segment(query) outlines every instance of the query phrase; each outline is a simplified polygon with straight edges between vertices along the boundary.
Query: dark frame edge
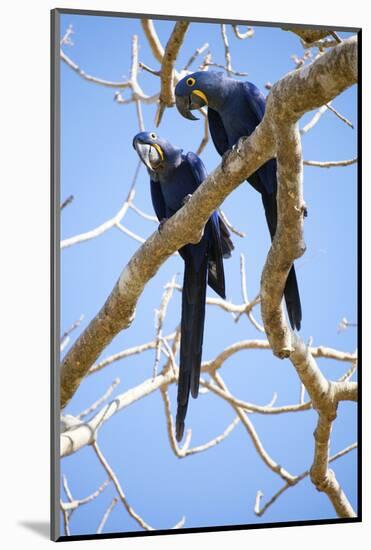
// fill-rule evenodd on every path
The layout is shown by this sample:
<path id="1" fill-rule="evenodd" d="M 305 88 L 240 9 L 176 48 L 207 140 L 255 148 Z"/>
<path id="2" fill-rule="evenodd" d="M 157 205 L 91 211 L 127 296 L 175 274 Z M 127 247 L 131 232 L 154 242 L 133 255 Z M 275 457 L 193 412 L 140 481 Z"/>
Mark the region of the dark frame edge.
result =
<path id="1" fill-rule="evenodd" d="M 150 531 L 117 532 L 97 534 L 71 535 L 69 536 L 61 535 L 57 542 L 64 542 L 84 540 L 90 540 L 122 538 L 131 538 L 173 535 L 191 534 L 196 533 L 229 532 L 236 532 L 240 531 L 282 528 L 302 526 L 312 526 L 357 523 L 361 523 L 362 519 L 358 516 L 354 518 L 332 518 L 320 520 L 311 520 L 293 521 L 274 523 L 250 524 L 215 526 L 188 528 L 183 528 L 174 530 L 170 529 Z"/>
<path id="2" fill-rule="evenodd" d="M 358 277 L 357 296 L 357 314 L 358 332 L 357 336 L 359 372 L 358 373 L 358 394 L 357 413 L 358 423 L 357 427 L 358 449 L 357 461 L 358 471 L 357 503 L 358 511 L 358 516 L 362 522 L 362 500 L 363 496 L 362 491 L 362 474 L 363 470 L 362 457 L 362 405 L 363 395 L 362 386 L 363 371 L 362 348 L 362 29 L 360 28 L 357 33 L 358 47 L 358 61 L 357 106 L 357 153 L 358 157 L 357 170 L 357 191 L 358 195 L 357 200 L 357 273 Z"/>
<path id="3" fill-rule="evenodd" d="M 51 293 L 50 326 L 51 333 L 50 374 L 51 381 L 50 396 L 51 400 L 50 415 L 50 536 L 51 540 L 56 541 L 60 540 L 60 527 L 59 510 L 60 490 L 59 486 L 60 470 L 59 457 L 60 453 L 59 434 L 59 379 L 58 375 L 59 365 L 59 314 L 60 310 L 59 295 L 59 220 L 60 186 L 59 176 L 60 172 L 60 141 L 59 137 L 60 121 L 60 74 L 59 45 L 60 23 L 60 10 L 54 8 L 51 12 L 50 29 L 51 33 L 50 68 L 51 81 L 50 88 L 50 166 L 51 170 L 50 195 L 51 199 L 50 208 L 50 225 L 51 229 L 50 238 L 51 270 L 50 289 Z"/>
<path id="4" fill-rule="evenodd" d="M 60 14 L 83 15 L 109 17 L 142 18 L 150 18 L 156 20 L 174 20 L 172 21 L 182 20 L 205 23 L 218 23 L 222 22 L 228 24 L 245 24 L 257 26 L 262 26 L 279 27 L 286 31 L 286 28 L 317 29 L 326 29 L 347 32 L 358 32 L 362 29 L 359 27 L 346 27 L 337 25 L 325 26 L 327 25 L 306 24 L 282 22 L 256 21 L 252 20 L 204 17 L 200 17 L 188 15 L 158 14 L 154 14 L 134 12 L 124 12 L 93 10 L 73 8 L 54 8 Z"/>

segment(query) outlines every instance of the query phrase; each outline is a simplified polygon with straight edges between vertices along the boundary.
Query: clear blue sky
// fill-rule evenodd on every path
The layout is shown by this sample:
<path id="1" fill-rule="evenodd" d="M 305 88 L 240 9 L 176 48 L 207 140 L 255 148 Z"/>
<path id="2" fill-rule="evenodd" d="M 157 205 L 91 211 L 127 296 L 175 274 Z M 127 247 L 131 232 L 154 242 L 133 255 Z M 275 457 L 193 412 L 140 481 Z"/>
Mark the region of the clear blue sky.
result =
<path id="1" fill-rule="evenodd" d="M 185 514 L 185 527 L 195 527 L 333 518 L 335 513 L 326 496 L 317 492 L 307 479 L 288 491 L 259 519 L 252 511 L 257 490 L 262 490 L 268 500 L 284 483 L 262 463 L 242 425 L 238 426 L 225 442 L 206 452 L 179 461 L 169 447 L 161 395 L 156 393 L 115 415 L 100 431 L 98 442 L 119 478 L 131 505 L 147 522 L 159 529 L 170 528 Z M 134 105 L 122 106 L 113 101 L 114 90 L 86 82 L 62 63 L 61 70 L 61 199 L 73 193 L 75 200 L 61 214 L 62 239 L 92 229 L 113 215 L 125 198 L 138 160 L 131 144 L 138 127 Z M 305 222 L 306 255 L 296 263 L 303 308 L 302 338 L 313 338 L 313 345 L 325 345 L 352 352 L 356 347 L 356 328 L 338 334 L 337 325 L 342 317 L 356 320 L 356 169 L 352 167 L 326 169 L 304 167 L 304 191 L 309 215 Z M 84 313 L 84 321 L 72 337 L 73 342 L 102 305 L 128 260 L 140 245 L 114 228 L 99 238 L 61 251 L 61 332 Z M 72 22 L 74 47 L 65 46 L 66 53 L 89 74 L 117 81 L 129 75 L 131 35 L 139 34 L 139 60 L 154 68 L 159 68 L 145 40 L 139 20 L 107 17 L 62 15 L 61 32 Z M 232 258 L 226 262 L 227 296 L 235 303 L 240 303 L 239 253 L 245 253 L 249 297 L 254 298 L 258 292 L 260 275 L 270 243 L 259 195 L 247 184 L 241 186 L 222 204 L 227 216 L 247 235 L 244 239 L 234 236 L 235 250 Z M 260 404 L 269 402 L 274 392 L 278 393 L 277 406 L 298 402 L 300 383 L 290 362 L 277 360 L 268 351 L 245 351 L 233 356 L 221 371 L 231 390 L 241 399 Z M 234 69 L 248 72 L 247 78 L 263 89 L 265 82 L 274 82 L 295 67 L 290 55 L 303 53 L 296 36 L 275 28 L 255 27 L 255 37 L 238 42 L 229 26 L 228 31 Z M 269 454 L 294 475 L 311 467 L 316 413 L 309 411 L 292 415 L 250 416 Z M 113 395 L 123 392 L 153 375 L 154 350 L 112 365 L 84 381 L 65 411 L 76 415 L 101 396 L 116 376 L 122 380 Z M 154 339 L 153 311 L 158 307 L 164 286 L 176 272 L 182 273 L 183 267 L 180 257 L 172 257 L 149 283 L 139 301 L 134 322 L 130 328 L 118 335 L 102 356 Z M 356 157 L 356 131 L 351 129 L 327 111 L 317 126 L 303 138 L 303 158 L 313 160 L 341 160 Z M 192 445 L 198 445 L 221 433 L 235 416 L 231 406 L 208 394 L 190 402 L 187 424 L 193 431 Z M 243 339 L 264 337 L 243 317 L 237 325 L 229 315 L 214 308 L 207 309 L 203 359 L 211 359 L 226 346 Z M 67 475 L 73 495 L 79 499 L 93 492 L 107 477 L 91 449 L 86 448 L 62 460 L 62 471 Z M 203 134 L 203 123 L 186 121 L 173 109 L 166 111 L 158 133 L 186 150 L 196 150 Z M 196 48 L 208 41 L 215 62 L 225 63 L 219 24 L 194 23 L 190 27 L 176 65 L 181 68 Z M 111 485 L 98 499 L 77 511 L 71 520 L 71 534 L 93 534 L 115 492 Z M 331 455 L 356 440 L 356 405 L 341 404 L 333 430 Z M 332 465 L 352 505 L 356 506 L 356 452 L 352 452 Z M 138 526 L 119 503 L 106 523 L 105 532 L 138 531 Z M 356 87 L 351 88 L 334 100 L 334 106 L 356 125 Z M 148 176 L 142 168 L 137 185 L 136 205 L 152 214 Z M 152 233 L 155 225 L 129 211 L 124 225 L 146 238 Z M 179 321 L 180 295 L 174 295 L 166 320 L 164 332 L 171 332 Z M 321 359 L 318 363 L 328 377 L 335 379 L 348 369 L 346 364 Z M 221 161 L 210 142 L 201 156 L 209 172 Z M 141 71 L 138 79 L 148 95 L 159 89 L 156 77 Z M 157 21 L 155 26 L 164 45 L 174 22 Z M 142 106 L 146 129 L 153 129 L 154 106 Z M 173 415 L 175 411 L 175 386 L 170 391 Z"/>

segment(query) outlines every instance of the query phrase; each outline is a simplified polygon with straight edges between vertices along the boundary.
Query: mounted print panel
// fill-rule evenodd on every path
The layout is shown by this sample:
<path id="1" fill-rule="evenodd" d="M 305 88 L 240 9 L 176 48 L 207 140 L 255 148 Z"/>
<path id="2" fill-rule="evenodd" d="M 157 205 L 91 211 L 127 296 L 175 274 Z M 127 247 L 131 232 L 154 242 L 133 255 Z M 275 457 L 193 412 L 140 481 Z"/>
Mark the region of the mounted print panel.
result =
<path id="1" fill-rule="evenodd" d="M 52 13 L 52 163 L 53 226 L 52 481 L 52 539 L 65 540 L 360 521 L 360 457 L 357 449 L 360 421 L 358 398 L 358 267 L 359 177 L 358 126 L 360 120 L 357 75 L 361 30 L 287 25 L 280 23 L 213 20 L 55 9 Z"/>

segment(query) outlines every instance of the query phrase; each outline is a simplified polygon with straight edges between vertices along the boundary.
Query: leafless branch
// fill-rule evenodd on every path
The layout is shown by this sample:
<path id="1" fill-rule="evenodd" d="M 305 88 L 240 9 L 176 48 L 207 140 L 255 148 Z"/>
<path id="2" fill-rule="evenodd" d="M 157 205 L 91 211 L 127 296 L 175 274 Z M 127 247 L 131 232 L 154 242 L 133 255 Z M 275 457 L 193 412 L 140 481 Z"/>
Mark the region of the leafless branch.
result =
<path id="1" fill-rule="evenodd" d="M 164 50 L 156 31 L 152 20 L 148 19 L 142 19 L 141 24 L 146 37 L 151 48 L 153 54 L 156 60 L 161 64 L 163 59 L 164 54 Z"/>
<path id="2" fill-rule="evenodd" d="M 298 35 L 306 44 L 310 45 L 314 42 L 316 42 L 322 39 L 331 34 L 331 29 L 312 29 L 295 27 L 289 26 L 281 27 L 286 31 L 290 31 Z"/>
<path id="3" fill-rule="evenodd" d="M 60 45 L 68 45 L 72 46 L 73 44 L 73 42 L 71 38 L 72 34 L 74 34 L 73 28 L 72 24 L 70 24 L 67 29 L 65 33 L 60 41 Z"/>
<path id="4" fill-rule="evenodd" d="M 304 159 L 303 164 L 309 166 L 313 166 L 322 168 L 341 167 L 348 166 L 357 163 L 358 159 L 354 158 L 349 160 L 335 161 L 324 161 L 326 162 L 320 161 L 305 160 Z"/>
<path id="5" fill-rule="evenodd" d="M 286 471 L 283 467 L 275 462 L 265 449 L 249 417 L 243 409 L 233 404 L 231 404 L 247 431 L 258 454 L 268 468 L 278 475 L 287 482 L 291 482 L 294 478 L 290 473 Z M 226 385 L 219 374 L 215 370 L 211 375 L 211 376 L 219 387 L 224 391 L 224 393 L 232 397 Z"/>
<path id="6" fill-rule="evenodd" d="M 281 301 L 286 278 L 293 261 L 304 253 L 303 228 L 304 211 L 303 207 L 301 147 L 297 121 L 301 114 L 300 99 L 295 111 L 285 112 L 285 116 L 274 119 L 272 130 L 275 136 L 277 145 L 276 149 L 278 182 L 278 228 L 264 267 L 261 283 L 262 315 L 267 336 L 275 355 L 282 358 L 289 357 L 301 381 L 305 386 L 314 407 L 318 413 L 318 423 L 315 435 L 315 452 L 311 472 L 311 479 L 318 490 L 325 492 L 340 517 L 353 517 L 355 513 L 335 477 L 328 467 L 328 447 L 332 424 L 335 418 L 338 399 L 346 393 L 349 398 L 355 397 L 354 385 L 351 389 L 344 386 L 345 382 L 331 383 L 324 377 L 307 346 L 289 328 L 284 317 Z M 333 54 L 341 51 L 345 44 L 344 42 L 332 50 L 329 50 L 314 62 L 300 71 L 308 78 L 314 67 L 318 65 L 331 72 L 336 66 L 331 64 L 335 59 Z M 281 106 L 287 92 L 281 81 L 273 87 L 269 98 L 277 100 Z M 345 78 L 351 74 L 356 79 L 356 58 L 353 66 L 348 68 Z M 322 103 L 328 103 L 331 97 L 327 97 Z M 275 108 L 273 100 L 268 108 Z M 288 78 L 294 78 L 296 71 Z"/>
<path id="7" fill-rule="evenodd" d="M 203 63 L 203 67 L 217 67 L 222 69 L 227 72 L 230 76 L 238 76 L 243 77 L 248 76 L 248 72 L 244 72 L 238 71 L 232 68 L 229 68 L 225 65 L 211 61 L 204 61 Z"/>
<path id="8" fill-rule="evenodd" d="M 135 187 L 141 165 L 141 161 L 138 161 L 134 176 L 126 197 L 118 212 L 114 216 L 92 230 L 79 234 L 61 241 L 61 249 L 75 245 L 97 237 L 103 234 L 114 226 L 119 227 L 122 231 L 124 226 L 122 226 L 121 221 L 125 216 L 135 196 Z M 125 227 L 125 231 L 128 231 Z M 131 236 L 135 234 L 132 233 Z"/>
<path id="9" fill-rule="evenodd" d="M 232 25 L 233 30 L 236 37 L 237 38 L 241 40 L 248 39 L 246 38 L 251 38 L 254 34 L 255 30 L 251 27 L 247 27 L 247 30 L 243 33 L 240 32 L 238 26 L 239 25 Z"/>
<path id="10" fill-rule="evenodd" d="M 226 214 L 219 208 L 219 213 L 222 219 L 230 231 L 238 236 L 242 238 L 246 237 L 246 233 L 245 233 L 234 227 L 227 217 L 226 218 Z"/>
<path id="11" fill-rule="evenodd" d="M 115 487 L 121 501 L 130 516 L 137 522 L 139 526 L 146 530 L 153 530 L 153 528 L 146 522 L 143 519 L 129 504 L 127 500 L 126 496 L 116 475 L 113 470 L 108 463 L 101 450 L 100 449 L 96 440 L 93 440 L 92 446 L 101 464 L 106 471 L 110 479 L 113 483 Z"/>
<path id="12" fill-rule="evenodd" d="M 196 49 L 195 51 L 188 61 L 185 65 L 183 69 L 183 71 L 187 71 L 199 55 L 201 55 L 209 46 L 208 42 L 207 44 L 206 42 L 204 45 Z"/>
<path id="13" fill-rule="evenodd" d="M 97 534 L 101 534 L 109 516 L 117 503 L 118 503 L 118 498 L 114 497 L 105 512 L 100 522 L 97 530 Z"/>
<path id="14" fill-rule="evenodd" d="M 97 498 L 103 491 L 107 486 L 110 480 L 105 480 L 98 488 L 98 489 L 88 496 L 81 499 L 74 499 L 67 502 L 61 502 L 62 509 L 70 513 L 75 510 L 80 506 L 88 503 Z"/>
<path id="15" fill-rule="evenodd" d="M 336 110 L 331 104 L 332 103 L 327 103 L 326 106 L 330 111 L 334 113 L 337 117 L 350 127 L 354 130 L 354 126 L 351 121 L 350 121 Z"/>
<path id="16" fill-rule="evenodd" d="M 157 343 L 156 339 L 149 342 L 129 348 L 117 353 L 110 356 L 96 364 L 92 366 L 88 373 L 88 374 L 92 374 L 115 362 L 133 355 L 139 354 L 145 351 L 156 348 Z M 162 338 L 168 340 L 174 340 L 176 333 L 174 332 Z"/>
<path id="17" fill-rule="evenodd" d="M 338 326 L 338 332 L 341 332 L 345 330 L 349 327 L 357 327 L 358 325 L 357 323 L 351 322 L 349 322 L 345 317 L 343 318 L 342 318 Z"/>
<path id="18" fill-rule="evenodd" d="M 72 203 L 73 199 L 74 201 L 74 197 L 73 195 L 69 195 L 61 204 L 60 206 L 60 210 L 62 210 L 67 206 Z"/>
<path id="19" fill-rule="evenodd" d="M 225 54 L 226 66 L 227 73 L 230 77 L 231 75 L 232 68 L 231 63 L 231 57 L 228 39 L 226 30 L 226 26 L 225 24 L 221 24 L 221 32 L 222 38 L 224 45 Z"/>
<path id="20" fill-rule="evenodd" d="M 76 418 L 80 420 L 86 416 L 87 416 L 93 412 L 103 403 L 110 397 L 114 390 L 119 384 L 121 379 L 117 378 L 111 383 L 111 384 L 102 397 L 101 397 L 90 406 L 80 413 Z"/>
<path id="21" fill-rule="evenodd" d="M 176 281 L 176 274 L 171 278 L 170 284 L 166 285 L 161 301 L 159 309 L 155 313 L 156 344 L 156 348 L 155 359 L 153 370 L 153 378 L 157 377 L 157 371 L 160 360 L 163 342 L 167 342 L 163 337 L 162 332 L 164 320 L 166 315 L 168 306 L 173 294 L 175 281 Z"/>
<path id="22" fill-rule="evenodd" d="M 84 315 L 82 314 L 79 319 L 78 319 L 74 322 L 72 324 L 63 334 L 61 338 L 60 345 L 60 350 L 61 352 L 65 349 L 68 344 L 70 340 L 70 335 L 75 329 L 79 327 L 84 318 Z"/>
<path id="23" fill-rule="evenodd" d="M 93 76 L 88 74 L 82 69 L 61 49 L 60 54 L 61 60 L 82 78 L 87 81 L 107 87 L 116 89 L 118 88 L 122 89 L 130 87 L 130 80 L 112 81 Z"/>
<path id="24" fill-rule="evenodd" d="M 307 470 L 296 477 L 295 480 L 292 484 L 287 483 L 278 491 L 271 498 L 261 509 L 260 506 L 261 500 L 264 495 L 261 491 L 257 492 L 256 502 L 254 510 L 256 515 L 261 517 L 274 502 L 289 488 L 294 486 L 304 479 L 310 475 L 310 470 Z M 330 463 L 345 455 L 356 448 L 357 448 L 357 443 L 354 443 L 341 451 L 340 451 L 328 459 Z"/>
<path id="25" fill-rule="evenodd" d="M 205 116 L 204 121 L 204 135 L 196 152 L 197 155 L 200 155 L 206 146 L 209 140 L 209 129 L 208 120 Z"/>
<path id="26" fill-rule="evenodd" d="M 155 119 L 155 125 L 158 127 L 161 121 L 165 108 L 173 106 L 175 102 L 174 89 L 174 64 L 182 44 L 189 25 L 189 21 L 177 21 L 166 45 L 162 61 L 161 74 L 161 88 L 158 107 Z"/>

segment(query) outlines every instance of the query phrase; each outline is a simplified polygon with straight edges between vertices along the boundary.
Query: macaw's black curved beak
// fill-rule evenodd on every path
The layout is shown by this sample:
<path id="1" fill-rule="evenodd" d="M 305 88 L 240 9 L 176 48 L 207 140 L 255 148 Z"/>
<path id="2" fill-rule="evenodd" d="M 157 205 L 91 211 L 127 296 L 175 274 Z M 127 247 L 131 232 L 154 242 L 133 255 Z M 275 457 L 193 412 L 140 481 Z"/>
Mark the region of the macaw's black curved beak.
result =
<path id="1" fill-rule="evenodd" d="M 149 144 L 143 143 L 140 141 L 135 139 L 133 142 L 133 145 L 137 153 L 141 160 L 149 170 L 154 170 L 158 165 L 161 161 L 160 155 L 156 148 Z"/>
<path id="2" fill-rule="evenodd" d="M 176 96 L 176 106 L 180 114 L 184 117 L 190 120 L 198 120 L 198 117 L 194 116 L 191 111 L 193 109 L 197 109 L 201 107 L 203 105 L 194 104 L 192 100 L 190 95 L 186 96 Z"/>

